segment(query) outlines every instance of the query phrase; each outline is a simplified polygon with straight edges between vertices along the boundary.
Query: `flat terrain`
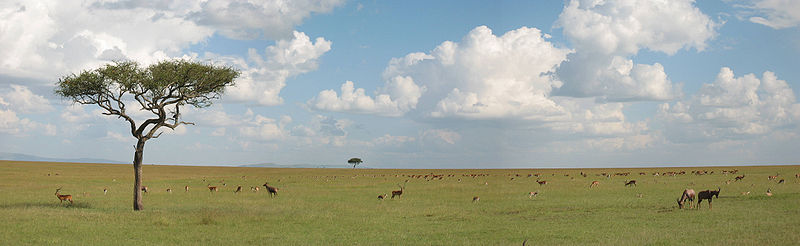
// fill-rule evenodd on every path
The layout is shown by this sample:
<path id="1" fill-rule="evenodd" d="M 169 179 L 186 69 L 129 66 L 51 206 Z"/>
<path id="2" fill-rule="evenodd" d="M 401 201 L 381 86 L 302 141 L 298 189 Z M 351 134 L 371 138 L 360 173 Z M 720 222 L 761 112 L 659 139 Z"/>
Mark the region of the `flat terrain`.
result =
<path id="1" fill-rule="evenodd" d="M 121 165 L 0 161 L 0 244 L 13 245 L 363 245 L 520 245 L 527 238 L 529 245 L 575 244 L 580 245 L 668 245 L 685 244 L 716 245 L 796 245 L 800 240 L 800 179 L 795 178 L 800 166 L 646 168 L 642 169 L 499 169 L 485 170 L 295 169 L 225 167 L 144 166 L 144 184 L 151 189 L 144 197 L 144 211 L 132 212 L 132 191 L 133 169 L 131 165 Z M 676 201 L 685 187 L 700 191 L 720 187 L 721 195 L 713 200 L 713 211 L 703 202 L 701 209 L 678 209 Z M 406 180 L 406 190 L 400 199 L 377 200 L 377 195 L 390 192 Z M 249 189 L 266 182 L 280 189 L 278 197 L 272 198 L 262 189 L 255 193 Z M 61 194 L 73 195 L 75 204 L 60 203 L 53 193 L 62 186 Z M 219 186 L 220 192 L 212 193 L 205 187 L 209 184 Z M 626 187 L 623 182 L 636 179 L 637 186 Z M 548 184 L 539 186 L 535 173 Z M 683 175 L 652 175 L 683 171 Z M 732 181 L 738 175 L 746 175 L 742 181 Z M 591 181 L 601 182 L 597 187 L 589 188 Z M 692 174 L 700 169 L 709 173 L 704 175 Z M 236 194 L 232 191 L 243 185 L 243 192 Z M 529 198 L 529 192 L 539 192 L 535 198 Z M 738 174 L 722 174 L 737 169 Z M 768 180 L 771 175 L 778 175 L 777 180 Z M 480 201 L 472 202 L 474 196 L 480 197 Z M 765 196 L 768 188 L 774 195 Z M 628 177 L 615 174 L 629 172 Z"/>

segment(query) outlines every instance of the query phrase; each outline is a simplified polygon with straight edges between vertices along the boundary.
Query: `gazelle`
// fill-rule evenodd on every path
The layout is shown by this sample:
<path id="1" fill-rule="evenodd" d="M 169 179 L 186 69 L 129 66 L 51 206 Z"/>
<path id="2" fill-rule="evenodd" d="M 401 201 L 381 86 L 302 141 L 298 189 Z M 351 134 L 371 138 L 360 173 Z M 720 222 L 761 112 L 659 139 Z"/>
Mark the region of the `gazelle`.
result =
<path id="1" fill-rule="evenodd" d="M 625 184 L 625 186 L 629 186 L 631 185 L 636 186 L 636 180 L 629 180 L 631 181 L 626 181 Z"/>
<path id="2" fill-rule="evenodd" d="M 171 188 L 167 188 L 166 191 L 167 193 L 171 193 L 172 191 L 172 189 Z"/>
<path id="3" fill-rule="evenodd" d="M 381 194 L 383 195 L 379 195 L 377 196 L 379 200 L 384 200 L 387 196 L 387 194 Z"/>
<path id="4" fill-rule="evenodd" d="M 189 186 L 188 185 L 183 188 L 185 188 L 185 192 L 188 192 L 189 190 Z"/>
<path id="5" fill-rule="evenodd" d="M 60 201 L 62 204 L 65 200 L 70 202 L 71 205 L 73 203 L 72 196 L 70 195 L 63 195 L 59 194 L 59 192 L 61 189 L 62 188 L 58 188 L 55 193 L 55 194 L 60 200 Z"/>
<path id="6" fill-rule="evenodd" d="M 211 193 L 212 192 L 218 191 L 218 187 L 216 186 L 211 187 L 209 183 L 207 186 Z"/>
<path id="7" fill-rule="evenodd" d="M 145 194 L 146 193 L 149 191 L 149 188 L 146 186 L 142 186 L 141 188 L 141 192 L 142 190 Z"/>
<path id="8" fill-rule="evenodd" d="M 472 200 L 473 202 L 477 202 L 481 199 L 477 196 L 474 196 Z"/>
<path id="9" fill-rule="evenodd" d="M 538 192 L 529 192 L 529 199 L 532 199 L 538 195 Z"/>
<path id="10" fill-rule="evenodd" d="M 234 193 L 237 193 L 241 191 L 242 187 L 243 186 L 238 186 L 236 190 L 235 189 Z"/>
<path id="11" fill-rule="evenodd" d="M 402 187 L 398 183 L 398 187 L 402 188 L 399 190 L 392 191 L 392 197 L 391 195 L 392 200 L 395 196 L 399 197 L 403 194 L 405 185 L 406 184 L 408 180 L 406 180 Z"/>
<path id="12" fill-rule="evenodd" d="M 545 180 L 541 181 L 537 180 L 536 182 L 540 185 L 546 185 L 548 182 Z"/>
<path id="13" fill-rule="evenodd" d="M 590 184 L 590 188 L 594 187 L 599 185 L 599 181 L 594 181 Z"/>

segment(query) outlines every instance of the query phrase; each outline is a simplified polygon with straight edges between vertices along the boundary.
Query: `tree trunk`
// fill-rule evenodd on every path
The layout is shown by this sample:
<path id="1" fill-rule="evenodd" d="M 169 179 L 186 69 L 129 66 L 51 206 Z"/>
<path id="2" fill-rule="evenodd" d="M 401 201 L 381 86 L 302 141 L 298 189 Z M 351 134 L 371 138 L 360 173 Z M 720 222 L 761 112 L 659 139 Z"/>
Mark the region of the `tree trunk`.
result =
<path id="1" fill-rule="evenodd" d="M 142 198 L 142 189 L 141 191 L 142 183 L 141 177 L 142 175 L 142 165 L 144 145 L 146 140 L 139 139 L 137 143 L 134 158 L 133 164 L 135 173 L 134 190 L 134 196 L 133 209 L 136 211 L 143 209 Z"/>

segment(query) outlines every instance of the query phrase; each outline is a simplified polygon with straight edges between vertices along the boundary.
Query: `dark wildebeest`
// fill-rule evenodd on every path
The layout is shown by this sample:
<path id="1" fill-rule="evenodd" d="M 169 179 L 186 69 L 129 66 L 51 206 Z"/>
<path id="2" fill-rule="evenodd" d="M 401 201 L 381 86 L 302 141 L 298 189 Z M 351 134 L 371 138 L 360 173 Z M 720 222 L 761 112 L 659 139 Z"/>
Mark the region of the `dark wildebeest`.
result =
<path id="1" fill-rule="evenodd" d="M 697 196 L 698 198 L 697 208 L 699 209 L 699 206 L 704 199 L 708 199 L 709 208 L 711 211 L 712 207 L 712 197 L 716 197 L 718 198 L 721 188 L 718 187 L 718 190 L 715 191 L 711 190 L 707 190 L 699 192 Z"/>
<path id="2" fill-rule="evenodd" d="M 685 202 L 687 199 L 689 202 L 690 209 L 693 205 L 692 204 L 696 196 L 696 194 L 694 190 L 692 189 L 685 189 L 683 192 L 682 197 L 677 200 L 679 207 L 679 209 L 682 209 Z"/>

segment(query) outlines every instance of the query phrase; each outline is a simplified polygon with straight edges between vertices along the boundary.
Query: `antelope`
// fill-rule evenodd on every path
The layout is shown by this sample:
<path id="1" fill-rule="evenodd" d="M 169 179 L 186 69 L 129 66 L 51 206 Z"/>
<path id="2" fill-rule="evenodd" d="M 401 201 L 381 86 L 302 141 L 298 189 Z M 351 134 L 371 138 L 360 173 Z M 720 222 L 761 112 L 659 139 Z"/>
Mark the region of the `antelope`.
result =
<path id="1" fill-rule="evenodd" d="M 242 187 L 243 186 L 238 186 L 236 190 L 235 189 L 234 193 L 237 193 L 241 191 Z"/>
<path id="2" fill-rule="evenodd" d="M 546 180 L 540 181 L 537 180 L 537 183 L 540 185 L 546 185 L 547 183 L 547 181 Z"/>
<path id="3" fill-rule="evenodd" d="M 599 185 L 599 181 L 594 181 L 590 184 L 590 188 L 594 187 L 598 185 Z"/>
<path id="4" fill-rule="evenodd" d="M 625 186 L 629 186 L 631 185 L 636 186 L 636 180 L 629 180 L 631 181 L 626 181 L 625 184 Z"/>
<path id="5" fill-rule="evenodd" d="M 142 191 L 146 193 L 150 190 L 149 189 L 147 186 L 142 186 L 141 188 L 141 192 Z"/>
<path id="6" fill-rule="evenodd" d="M 65 200 L 70 202 L 70 204 L 73 204 L 72 196 L 70 195 L 60 195 L 59 192 L 61 189 L 62 188 L 58 188 L 55 193 L 55 194 L 62 204 Z"/>
<path id="7" fill-rule="evenodd" d="M 718 198 L 721 188 L 720 190 L 719 186 L 717 191 L 709 190 L 707 190 L 699 192 L 697 196 L 698 198 L 697 208 L 699 209 L 700 203 L 701 205 L 702 200 L 707 199 L 708 201 L 710 211 L 712 208 L 712 197 L 716 196 Z"/>
<path id="8" fill-rule="evenodd" d="M 784 179 L 780 179 L 778 182 L 778 184 L 782 184 L 786 181 Z"/>
<path id="9" fill-rule="evenodd" d="M 399 190 L 392 191 L 392 197 L 391 195 L 392 200 L 395 196 L 400 197 L 403 193 L 405 184 L 407 183 L 407 181 L 402 185 L 404 186 L 400 186 L 398 183 L 398 187 L 402 188 Z"/>
<path id="10" fill-rule="evenodd" d="M 533 199 L 534 197 L 538 195 L 538 191 L 536 192 L 529 192 L 529 199 Z"/>
<path id="11" fill-rule="evenodd" d="M 472 200 L 473 202 L 477 202 L 481 199 L 477 196 L 474 196 Z"/>
<path id="12" fill-rule="evenodd" d="M 774 180 L 778 178 L 778 176 L 776 175 L 774 176 L 768 176 L 768 180 Z"/>
<path id="13" fill-rule="evenodd" d="M 750 193 L 750 191 L 746 191 L 748 192 L 741 192 L 742 195 L 749 195 Z"/>
<path id="14" fill-rule="evenodd" d="M 184 189 L 185 187 L 185 192 L 188 192 L 189 190 L 189 186 L 185 186 Z"/>
<path id="15" fill-rule="evenodd" d="M 172 191 L 172 189 L 171 188 L 167 188 L 166 191 L 166 192 L 171 193 Z"/>
<path id="16" fill-rule="evenodd" d="M 269 193 L 271 198 L 278 195 L 277 194 L 278 188 L 274 187 L 268 185 L 268 183 L 266 183 L 262 185 L 266 188 Z"/>
<path id="17" fill-rule="evenodd" d="M 682 209 L 684 204 L 687 199 L 689 202 L 690 207 L 691 207 L 696 195 L 695 191 L 692 189 L 685 189 L 682 194 L 681 196 L 682 197 L 677 200 L 679 207 L 679 209 Z"/>
<path id="18" fill-rule="evenodd" d="M 213 192 L 218 191 L 218 187 L 216 186 L 211 187 L 209 183 L 207 186 L 207 188 L 211 191 L 209 192 Z"/>
<path id="19" fill-rule="evenodd" d="M 104 195 L 106 195 L 108 190 L 107 188 L 104 188 L 103 193 L 104 191 Z"/>
<path id="20" fill-rule="evenodd" d="M 774 194 L 773 193 L 772 194 L 771 189 L 769 189 L 766 191 L 766 195 L 770 197 Z"/>
<path id="21" fill-rule="evenodd" d="M 735 177 L 735 181 L 739 181 L 743 179 L 744 177 L 745 179 L 745 175 L 743 175 Z"/>
<path id="22" fill-rule="evenodd" d="M 379 195 L 376 197 L 380 200 L 384 200 L 387 196 L 388 195 L 384 193 L 384 194 Z"/>
<path id="23" fill-rule="evenodd" d="M 799 173 L 795 175 L 797 177 L 795 178 L 800 178 L 800 173 Z"/>

